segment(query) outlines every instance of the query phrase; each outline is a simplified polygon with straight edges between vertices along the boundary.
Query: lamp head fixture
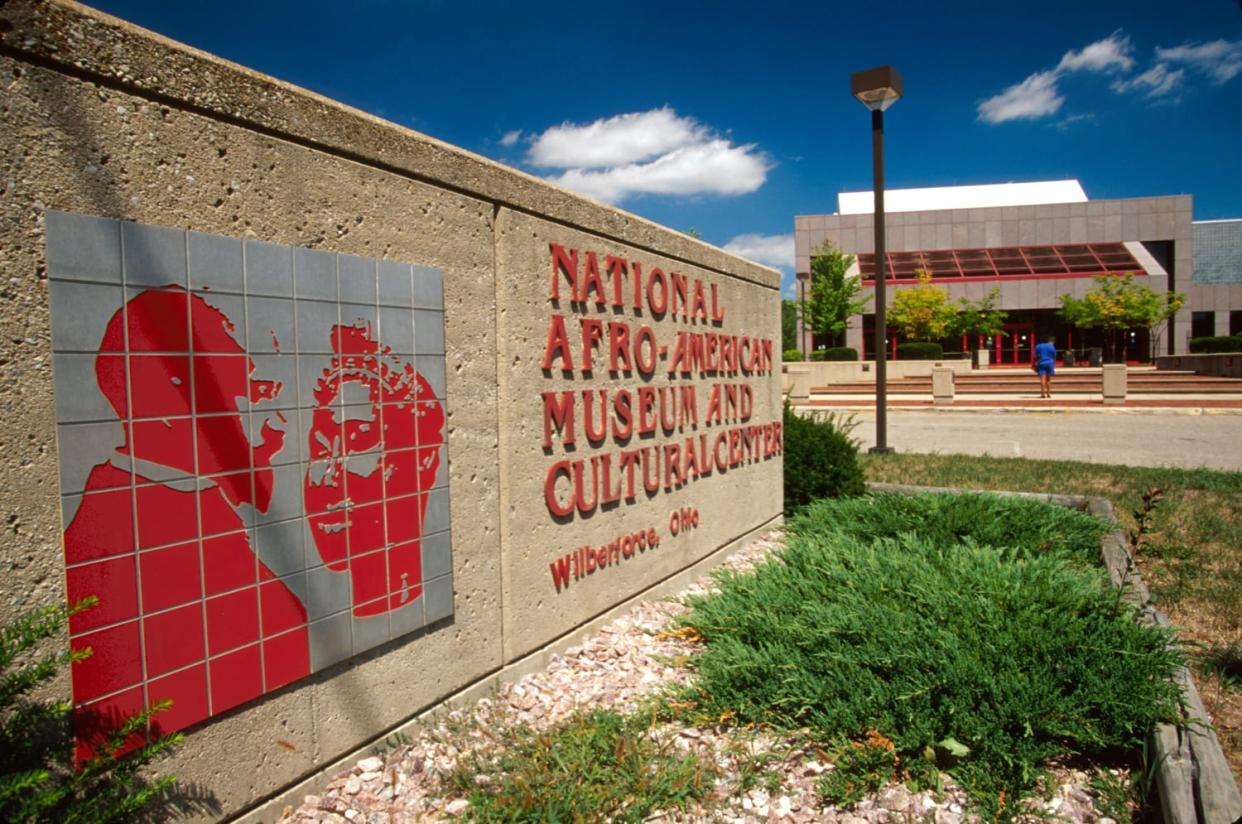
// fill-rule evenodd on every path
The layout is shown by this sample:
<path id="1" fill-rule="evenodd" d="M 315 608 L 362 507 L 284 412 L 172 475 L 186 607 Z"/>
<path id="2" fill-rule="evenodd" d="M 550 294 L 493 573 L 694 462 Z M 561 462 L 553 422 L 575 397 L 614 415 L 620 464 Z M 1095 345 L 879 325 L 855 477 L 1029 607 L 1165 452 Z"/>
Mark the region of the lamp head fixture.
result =
<path id="1" fill-rule="evenodd" d="M 886 65 L 851 74 L 851 93 L 870 110 L 877 111 L 884 111 L 903 95 L 903 84 L 901 76 L 892 66 Z"/>

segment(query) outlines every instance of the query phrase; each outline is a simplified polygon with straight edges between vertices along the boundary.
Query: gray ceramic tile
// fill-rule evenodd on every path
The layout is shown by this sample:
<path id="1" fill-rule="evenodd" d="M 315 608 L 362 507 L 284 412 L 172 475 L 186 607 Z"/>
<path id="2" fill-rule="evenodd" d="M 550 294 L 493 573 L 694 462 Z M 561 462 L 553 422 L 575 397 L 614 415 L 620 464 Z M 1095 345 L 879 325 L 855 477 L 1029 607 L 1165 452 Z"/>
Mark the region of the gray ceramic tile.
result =
<path id="1" fill-rule="evenodd" d="M 246 290 L 249 295 L 264 295 L 286 297 L 293 297 L 293 275 L 292 252 L 291 247 L 250 240 L 246 240 L 243 247 L 246 271 Z"/>
<path id="2" fill-rule="evenodd" d="M 264 445 L 266 440 L 274 434 L 276 438 L 280 438 L 281 434 L 264 432 L 264 425 L 268 424 L 271 428 L 283 434 L 283 446 L 269 458 L 269 466 L 301 465 L 300 420 L 297 410 L 252 410 L 249 419 L 249 442 L 256 447 Z M 284 421 L 280 420 L 277 416 L 284 416 Z"/>
<path id="3" fill-rule="evenodd" d="M 118 284 L 122 282 L 120 226 L 118 221 L 92 216 L 48 210 L 45 214 L 48 274 L 50 278 L 99 281 Z"/>
<path id="4" fill-rule="evenodd" d="M 344 326 L 365 327 L 372 340 L 376 340 L 378 336 L 378 310 L 376 306 L 345 303 L 340 303 L 340 323 Z"/>
<path id="5" fill-rule="evenodd" d="M 365 428 L 364 432 L 378 430 L 379 425 L 377 407 L 369 403 L 363 404 L 347 403 L 342 405 L 342 410 L 340 416 L 340 421 L 353 421 L 360 422 Z M 356 442 L 352 451 L 378 452 L 383 445 L 377 440 L 373 445 L 365 446 Z M 354 383 L 346 385 L 359 386 L 361 385 Z"/>
<path id="6" fill-rule="evenodd" d="M 298 389 L 300 397 L 300 407 L 305 410 L 314 408 L 318 406 L 318 402 L 315 396 L 315 391 L 326 370 L 333 370 L 331 358 L 326 355 L 299 355 L 298 360 L 298 370 L 299 376 Z M 333 399 L 332 404 L 339 406 L 341 402 L 339 396 Z"/>
<path id="7" fill-rule="evenodd" d="M 312 671 L 319 671 L 331 665 L 347 659 L 352 656 L 352 620 L 349 612 L 342 612 L 309 624 L 309 642 Z"/>
<path id="8" fill-rule="evenodd" d="M 256 512 L 255 521 L 259 527 L 303 517 L 304 511 L 302 496 L 303 486 L 303 476 L 300 463 L 274 466 L 272 472 L 272 498 L 267 512 Z M 258 481 L 256 472 L 256 485 Z"/>
<path id="9" fill-rule="evenodd" d="M 296 305 L 297 329 L 297 350 L 300 355 L 308 354 L 332 354 L 332 329 L 339 323 L 338 304 L 307 300 L 297 300 Z"/>
<path id="10" fill-rule="evenodd" d="M 435 489 L 428 493 L 428 503 L 424 514 L 423 529 L 425 535 L 447 530 L 449 526 L 449 494 L 448 489 Z"/>
<path id="11" fill-rule="evenodd" d="M 54 379 L 56 419 L 60 423 L 115 420 L 117 413 L 99 390 L 95 371 L 97 356 L 92 354 L 55 354 L 54 359 Z M 113 363 L 123 367 L 123 356 L 115 355 Z"/>
<path id="12" fill-rule="evenodd" d="M 188 235 L 189 275 L 190 288 L 194 290 L 236 293 L 244 293 L 244 269 L 241 239 L 190 231 Z"/>
<path id="13" fill-rule="evenodd" d="M 374 259 L 339 254 L 338 259 L 339 285 L 339 293 L 341 302 L 375 305 L 377 300 L 376 293 L 377 284 L 376 263 Z"/>
<path id="14" fill-rule="evenodd" d="M 307 571 L 307 599 L 305 603 L 308 613 L 308 618 L 312 621 L 350 609 L 351 591 L 351 583 L 349 573 L 342 571 L 333 571 L 324 566 L 316 566 Z"/>
<path id="15" fill-rule="evenodd" d="M 424 534 L 421 544 L 422 559 L 422 575 L 424 580 L 433 579 L 452 573 L 452 562 L 449 532 L 441 532 L 431 535 Z"/>
<path id="16" fill-rule="evenodd" d="M 415 352 L 420 355 L 441 355 L 445 353 L 444 340 L 444 316 L 442 312 L 414 311 Z"/>
<path id="17" fill-rule="evenodd" d="M 84 490 L 87 478 L 95 466 L 107 462 L 116 449 L 125 443 L 124 431 L 119 420 L 103 423 L 82 423 L 57 426 L 58 459 L 61 489 L 62 494 L 80 492 Z"/>
<path id="18" fill-rule="evenodd" d="M 445 576 L 423 582 L 424 594 L 422 599 L 424 603 L 425 619 L 428 624 L 452 616 L 454 611 L 453 598 L 453 580 L 451 576 Z"/>
<path id="19" fill-rule="evenodd" d="M 390 613 L 390 632 L 393 639 L 397 638 L 419 629 L 425 625 L 424 602 L 425 598 L 421 597 L 410 604 L 404 606 Z"/>
<path id="20" fill-rule="evenodd" d="M 124 278 L 126 285 L 140 287 L 187 286 L 187 257 L 186 232 L 180 229 L 127 222 L 123 222 L 121 226 Z"/>
<path id="21" fill-rule="evenodd" d="M 354 654 L 373 648 L 385 643 L 389 640 L 389 617 L 387 612 L 376 616 L 363 618 L 352 617 L 353 646 Z"/>
<path id="22" fill-rule="evenodd" d="M 246 321 L 248 329 L 249 351 L 253 353 L 266 353 L 287 352 L 292 355 L 296 350 L 295 302 L 291 299 L 268 297 L 259 297 L 251 295 L 246 299 Z"/>
<path id="23" fill-rule="evenodd" d="M 445 399 L 445 360 L 443 355 L 434 355 L 430 356 L 416 356 L 415 361 L 415 368 L 424 378 L 432 388 L 437 398 Z"/>
<path id="24" fill-rule="evenodd" d="M 299 407 L 299 386 L 297 368 L 297 357 L 292 354 L 251 354 L 253 369 L 251 376 L 254 381 L 275 381 L 282 385 L 274 400 L 252 404 L 252 410 L 273 409 L 293 409 Z"/>
<path id="25" fill-rule="evenodd" d="M 321 438 L 333 439 L 341 437 L 341 431 L 338 423 L 334 422 L 328 429 L 316 430 L 314 426 L 314 410 L 302 408 L 299 412 L 302 436 L 300 440 L 299 448 L 303 465 L 311 460 L 310 440 L 314 439 L 317 445 L 321 444 Z M 320 457 L 315 460 L 323 460 L 326 458 Z M 319 446 L 321 455 L 323 447 Z M 335 416 L 339 419 L 339 413 Z"/>
<path id="26" fill-rule="evenodd" d="M 413 281 L 414 305 L 419 308 L 444 310 L 442 272 L 438 269 L 420 266 L 413 266 Z"/>
<path id="27" fill-rule="evenodd" d="M 377 261 L 378 285 L 378 302 L 382 305 L 407 308 L 413 306 L 412 267 L 408 264 L 386 261 Z"/>
<path id="28" fill-rule="evenodd" d="M 256 524 L 251 542 L 260 558 L 276 575 L 282 575 L 305 569 L 307 565 L 304 544 L 304 522 L 300 519 L 270 524 Z"/>
<path id="29" fill-rule="evenodd" d="M 390 348 L 394 353 L 402 355 L 411 355 L 415 353 L 413 312 L 408 309 L 384 306 L 379 309 L 379 333 L 381 343 Z"/>
<path id="30" fill-rule="evenodd" d="M 300 299 L 308 298 L 335 302 L 338 298 L 336 256 L 331 253 L 296 247 L 293 250 L 295 289 L 295 294 Z"/>
<path id="31" fill-rule="evenodd" d="M 57 352 L 77 351 L 98 352 L 108 322 L 122 308 L 125 293 L 121 287 L 58 281 L 53 281 L 48 284 L 51 317 L 53 350 Z"/>
<path id="32" fill-rule="evenodd" d="M 245 353 L 247 345 L 246 310 L 246 301 L 243 295 L 215 293 L 199 293 L 196 297 L 222 314 L 226 320 L 225 331 L 237 345 L 237 349 L 229 349 L 222 343 L 214 350 L 207 347 L 206 342 L 212 339 L 212 336 L 198 336 L 194 344 L 196 351 L 233 353 L 239 350 Z"/>
<path id="33" fill-rule="evenodd" d="M 433 488 L 442 488 L 448 486 L 449 470 L 448 448 L 445 446 L 440 449 L 440 459 L 437 470 L 437 473 L 433 483 Z"/>

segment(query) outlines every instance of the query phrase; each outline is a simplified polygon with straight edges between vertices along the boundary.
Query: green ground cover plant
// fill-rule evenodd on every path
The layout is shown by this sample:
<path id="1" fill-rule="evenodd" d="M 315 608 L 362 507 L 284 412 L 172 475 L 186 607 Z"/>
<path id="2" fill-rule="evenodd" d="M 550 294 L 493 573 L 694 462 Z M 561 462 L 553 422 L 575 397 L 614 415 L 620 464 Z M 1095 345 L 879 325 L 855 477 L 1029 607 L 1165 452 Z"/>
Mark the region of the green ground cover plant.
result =
<path id="1" fill-rule="evenodd" d="M 1188 643 L 1200 692 L 1236 778 L 1242 779 L 1242 690 L 1236 689 L 1237 650 L 1242 648 L 1242 473 L 1199 469 L 1148 468 L 1061 461 L 951 455 L 861 455 L 859 461 L 868 481 L 989 490 L 1009 490 L 1102 496 L 1112 501 L 1124 533 L 1142 535 L 1135 552 L 1137 564 L 1158 605 L 1178 628 L 1179 639 Z M 1148 512 L 1145 499 L 1153 489 L 1162 491 L 1158 505 Z"/>
<path id="2" fill-rule="evenodd" d="M 650 736 L 652 716 L 641 712 L 626 716 L 602 710 L 579 715 L 551 730 L 540 732 L 524 726 L 510 731 L 506 748 L 500 753 L 466 755 L 448 783 L 471 802 L 466 814 L 473 821 L 535 824 L 588 821 L 641 822 L 657 811 L 679 810 L 708 796 L 714 785 L 715 767 Z"/>
<path id="3" fill-rule="evenodd" d="M 789 731 L 806 729 L 838 753 L 839 775 L 821 787 L 831 800 L 843 804 L 890 773 L 921 783 L 935 780 L 937 768 L 946 769 L 970 794 L 987 820 L 1007 819 L 1017 810 L 1016 799 L 1033 789 L 1048 760 L 1074 754 L 1097 755 L 1137 747 L 1155 722 L 1176 718 L 1177 690 L 1167 679 L 1181 662 L 1163 631 L 1140 626 L 1091 556 L 1106 525 L 1084 514 L 1021 499 L 966 495 L 882 496 L 813 502 L 789 521 L 786 547 L 750 572 L 721 572 L 716 594 L 692 598 L 682 622 L 704 636 L 704 650 L 694 663 L 699 678 L 677 700 L 695 704 L 690 714 Z"/>

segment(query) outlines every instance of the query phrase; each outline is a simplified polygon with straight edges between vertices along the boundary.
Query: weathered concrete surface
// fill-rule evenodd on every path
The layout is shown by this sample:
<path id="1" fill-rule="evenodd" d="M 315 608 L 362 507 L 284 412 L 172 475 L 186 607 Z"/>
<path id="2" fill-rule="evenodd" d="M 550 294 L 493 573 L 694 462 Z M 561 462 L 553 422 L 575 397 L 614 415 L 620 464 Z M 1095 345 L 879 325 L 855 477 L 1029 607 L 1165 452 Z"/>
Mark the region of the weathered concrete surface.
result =
<path id="1" fill-rule="evenodd" d="M 1041 412 L 897 412 L 889 411 L 887 441 L 901 453 L 936 453 L 1065 460 L 1137 466 L 1203 467 L 1242 472 L 1238 417 L 1230 415 L 1210 415 Z M 875 443 L 875 413 L 856 413 L 859 424 L 853 433 L 863 444 L 864 449 Z"/>
<path id="2" fill-rule="evenodd" d="M 53 209 L 431 266 L 444 272 L 454 607 L 452 622 L 420 631 L 306 679 L 194 729 L 168 767 L 186 782 L 212 791 L 224 815 L 236 813 L 383 733 L 617 603 L 780 516 L 780 456 L 730 476 L 636 505 L 651 523 L 694 496 L 720 508 L 718 519 L 633 578 L 564 610 L 541 609 L 527 585 L 548 586 L 548 556 L 581 543 L 605 544 L 628 528 L 618 512 L 599 512 L 565 544 L 534 517 L 541 509 L 546 455 L 525 463 L 517 448 L 542 431 L 540 391 L 524 370 L 543 355 L 549 240 L 617 250 L 700 275 L 727 292 L 742 334 L 776 336 L 779 273 L 482 158 L 170 41 L 68 1 L 11 0 L 0 8 L 0 76 L 5 140 L 0 141 L 0 325 L 0 407 L 6 417 L 0 447 L 0 491 L 6 528 L 0 538 L 5 581 L 0 599 L 0 622 L 33 606 L 63 602 L 64 586 L 44 228 L 44 211 Z M 779 377 L 755 376 L 756 418 L 779 417 Z M 504 261 L 496 258 L 501 213 L 511 228 L 527 230 L 527 238 L 504 237 Z M 500 347 L 498 329 L 518 332 Z M 502 638 L 507 615 L 512 639 Z"/>

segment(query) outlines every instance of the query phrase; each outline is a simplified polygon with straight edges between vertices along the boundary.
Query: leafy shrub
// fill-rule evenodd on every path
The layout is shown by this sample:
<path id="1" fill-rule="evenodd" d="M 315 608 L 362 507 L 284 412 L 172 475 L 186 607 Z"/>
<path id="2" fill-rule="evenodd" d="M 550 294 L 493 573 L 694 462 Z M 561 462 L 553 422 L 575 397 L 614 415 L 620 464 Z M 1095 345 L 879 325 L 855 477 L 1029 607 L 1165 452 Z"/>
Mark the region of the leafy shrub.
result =
<path id="1" fill-rule="evenodd" d="M 830 347 L 815 353 L 822 355 L 821 360 L 826 361 L 857 361 L 859 358 L 857 350 L 851 347 Z"/>
<path id="2" fill-rule="evenodd" d="M 790 520 L 786 549 L 748 572 L 724 571 L 717 574 L 718 593 L 688 599 L 691 610 L 680 620 L 705 638 L 703 652 L 693 661 L 699 677 L 678 697 L 695 703 L 692 716 L 767 725 L 781 731 L 806 729 L 826 747 L 846 754 L 846 774 L 882 780 L 890 762 L 879 739 L 893 742 L 893 769 L 916 779 L 943 767 L 971 794 L 984 820 L 1009 820 L 1051 759 L 1072 754 L 1091 756 L 1139 746 L 1154 724 L 1177 718 L 1179 690 L 1169 678 L 1182 663 L 1165 630 L 1142 626 L 1097 565 L 1088 568 L 1082 559 L 1097 548 L 1103 524 L 1081 513 L 1009 498 L 982 502 L 978 496 L 914 498 L 884 495 L 873 498 L 814 502 Z M 853 794 L 849 782 L 820 789 L 840 798 Z M 866 751 L 852 742 L 872 741 Z"/>
<path id="3" fill-rule="evenodd" d="M 1224 353 L 1235 353 L 1242 352 L 1242 334 L 1232 336 L 1215 336 L 1191 338 L 1189 342 L 1189 352 L 1193 354 Z"/>
<path id="4" fill-rule="evenodd" d="M 857 460 L 858 444 L 850 435 L 855 424 L 852 420 L 830 415 L 825 419 L 815 419 L 801 416 L 786 403 L 783 420 L 784 446 L 784 506 L 787 513 L 818 498 L 862 495 L 865 490 L 863 476 Z"/>
<path id="5" fill-rule="evenodd" d="M 785 349 L 782 354 L 782 360 L 786 362 L 798 362 L 803 361 L 803 355 L 799 349 Z"/>
<path id="6" fill-rule="evenodd" d="M 39 649 L 47 639 L 60 639 L 68 618 L 98 603 L 93 596 L 72 607 L 46 607 L 17 618 L 16 622 L 0 629 L 0 820 L 19 822 L 109 822 L 127 820 L 162 796 L 176 780 L 168 775 L 149 783 L 139 776 L 139 770 L 182 741 L 180 733 L 147 741 L 146 729 L 152 715 L 167 707 L 166 703 L 125 719 L 106 719 L 108 730 L 95 745 L 96 754 L 75 765 L 71 703 L 29 698 L 31 692 L 54 677 L 63 666 L 90 656 L 90 649 L 41 654 Z"/>
<path id="7" fill-rule="evenodd" d="M 940 343 L 917 342 L 905 342 L 897 344 L 897 360 L 938 360 L 943 358 L 943 347 Z"/>

